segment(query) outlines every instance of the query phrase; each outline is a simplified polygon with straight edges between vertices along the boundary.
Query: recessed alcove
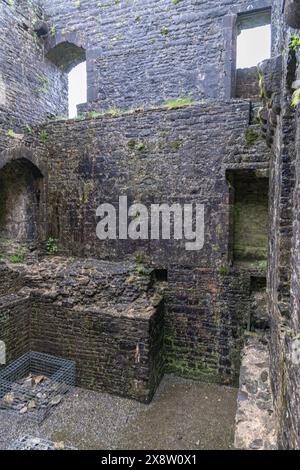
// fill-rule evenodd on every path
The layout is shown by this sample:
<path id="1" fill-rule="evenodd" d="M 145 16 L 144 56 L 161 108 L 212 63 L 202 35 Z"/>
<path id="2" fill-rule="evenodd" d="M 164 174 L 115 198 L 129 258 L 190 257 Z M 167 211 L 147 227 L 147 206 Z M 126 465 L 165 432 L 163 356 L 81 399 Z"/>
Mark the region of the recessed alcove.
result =
<path id="1" fill-rule="evenodd" d="M 259 268 L 266 268 L 268 245 L 268 219 L 269 197 L 269 181 L 265 174 L 252 170 L 231 170 L 227 172 L 227 179 L 229 183 L 230 193 L 230 254 L 233 262 L 250 264 Z"/>
<path id="2" fill-rule="evenodd" d="M 30 241 L 35 240 L 38 236 L 38 229 L 39 211 L 41 199 L 42 183 L 43 176 L 37 167 L 32 163 L 24 158 L 9 161 L 0 171 L 0 237 L 20 241 Z"/>

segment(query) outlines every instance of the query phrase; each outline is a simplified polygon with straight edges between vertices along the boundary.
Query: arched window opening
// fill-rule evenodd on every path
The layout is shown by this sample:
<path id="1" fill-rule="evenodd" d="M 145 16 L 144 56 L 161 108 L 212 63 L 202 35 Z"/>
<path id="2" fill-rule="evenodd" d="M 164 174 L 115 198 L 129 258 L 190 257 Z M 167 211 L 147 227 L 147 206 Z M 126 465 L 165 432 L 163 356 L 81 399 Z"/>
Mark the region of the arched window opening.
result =
<path id="1" fill-rule="evenodd" d="M 24 158 L 10 161 L 0 171 L 0 238 L 4 238 L 19 241 L 32 241 L 38 238 L 39 226 L 39 216 L 41 201 L 43 175 L 32 163 Z"/>
<path id="2" fill-rule="evenodd" d="M 77 105 L 87 101 L 87 78 L 86 55 L 85 49 L 67 41 L 58 44 L 47 53 L 47 58 L 68 75 L 68 100 L 69 98 L 68 111 L 69 117 L 76 117 L 77 113 Z"/>

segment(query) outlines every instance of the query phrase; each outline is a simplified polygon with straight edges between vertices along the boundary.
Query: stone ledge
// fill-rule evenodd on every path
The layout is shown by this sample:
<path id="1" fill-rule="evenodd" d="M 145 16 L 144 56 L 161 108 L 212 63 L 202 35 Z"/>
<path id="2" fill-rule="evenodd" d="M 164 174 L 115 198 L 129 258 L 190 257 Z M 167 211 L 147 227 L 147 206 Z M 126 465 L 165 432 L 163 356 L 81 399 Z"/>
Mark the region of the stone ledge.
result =
<path id="1" fill-rule="evenodd" d="M 275 413 L 270 381 L 270 363 L 267 337 L 261 334 L 249 334 L 246 338 L 246 344 L 243 352 L 238 399 L 238 405 L 236 419 L 235 446 L 237 449 L 250 450 L 277 450 Z"/>

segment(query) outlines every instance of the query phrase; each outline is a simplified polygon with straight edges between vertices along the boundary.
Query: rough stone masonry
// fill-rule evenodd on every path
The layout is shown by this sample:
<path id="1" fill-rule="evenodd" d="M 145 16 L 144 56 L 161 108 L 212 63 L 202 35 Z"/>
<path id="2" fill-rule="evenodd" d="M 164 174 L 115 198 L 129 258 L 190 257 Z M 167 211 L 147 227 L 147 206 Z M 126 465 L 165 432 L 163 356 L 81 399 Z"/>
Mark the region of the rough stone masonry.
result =
<path id="1" fill-rule="evenodd" d="M 229 1 L 168 0 L 131 2 L 43 0 L 2 1 L 0 5 L 0 223 L 1 251 L 0 310 L 1 340 L 6 340 L 9 363 L 30 349 L 76 360 L 79 385 L 149 402 L 164 372 L 211 382 L 238 385 L 245 330 L 267 330 L 271 352 L 270 379 L 274 395 L 276 439 L 281 448 L 299 448 L 299 368 L 289 362 L 293 339 L 299 334 L 299 308 L 298 113 L 290 104 L 299 78 L 298 51 L 288 47 L 292 33 L 279 0 Z M 99 241 L 96 236 L 96 208 L 103 202 L 116 205 L 120 195 L 126 195 L 130 203 L 200 203 L 205 205 L 205 246 L 199 253 L 186 252 L 181 241 Z M 272 29 L 272 57 L 258 69 L 236 70 L 236 42 L 240 18 L 246 18 L 250 26 L 270 20 Z M 67 119 L 67 73 L 80 62 L 87 61 L 87 103 L 80 105 L 77 119 Z M 256 442 L 252 436 L 244 442 Z"/>

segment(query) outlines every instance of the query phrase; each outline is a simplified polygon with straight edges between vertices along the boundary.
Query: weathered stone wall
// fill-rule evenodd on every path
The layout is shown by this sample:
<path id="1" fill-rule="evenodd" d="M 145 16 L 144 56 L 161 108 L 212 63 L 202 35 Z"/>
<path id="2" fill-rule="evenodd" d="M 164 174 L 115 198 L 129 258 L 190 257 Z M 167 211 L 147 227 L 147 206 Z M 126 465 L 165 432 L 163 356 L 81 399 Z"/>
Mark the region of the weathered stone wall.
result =
<path id="1" fill-rule="evenodd" d="M 277 450 L 276 418 L 274 408 L 273 398 L 271 390 L 270 371 L 270 361 L 268 344 L 269 336 L 261 333 L 257 334 L 252 333 L 247 335 L 242 355 L 242 361 L 238 399 L 238 406 L 236 420 L 235 447 L 242 450 Z"/>
<path id="2" fill-rule="evenodd" d="M 252 99 L 259 100 L 260 93 L 259 84 L 259 80 L 257 67 L 251 67 L 253 68 L 237 69 L 236 86 L 236 91 L 235 96 L 238 98 L 247 98 Z"/>
<path id="3" fill-rule="evenodd" d="M 150 320 L 146 316 L 142 318 L 113 315 L 111 310 L 106 311 L 83 311 L 55 306 L 50 301 L 47 305 L 44 298 L 34 299 L 32 304 L 31 317 L 31 349 L 71 359 L 76 362 L 77 382 L 78 386 L 97 391 L 102 391 L 136 399 L 147 403 L 151 400 L 164 372 L 163 363 L 163 312 L 161 308 Z"/>
<path id="4" fill-rule="evenodd" d="M 249 273 L 230 269 L 226 272 L 216 272 L 211 269 L 202 269 L 174 266 L 169 269 L 169 287 L 166 302 L 167 311 L 166 316 L 166 348 L 167 370 L 182 376 L 189 377 L 204 381 L 232 384 L 237 384 L 239 375 L 240 357 L 241 348 L 243 344 L 243 334 L 247 326 L 249 312 L 250 280 Z"/>
<path id="5" fill-rule="evenodd" d="M 43 13 L 40 7 L 30 0 L 17 0 L 13 2 L 3 0 L 0 4 L 0 41 L 1 45 L 0 52 L 0 152 L 11 144 L 11 137 L 7 132 L 12 131 L 19 133 L 29 132 L 32 125 L 44 121 L 51 115 L 65 115 L 67 111 L 67 87 L 66 76 L 55 66 L 50 62 L 45 60 L 43 40 L 39 39 L 34 32 L 35 22 L 42 19 Z"/>
<path id="6" fill-rule="evenodd" d="M 64 0 L 41 0 L 50 25 L 55 26 L 56 36 L 47 44 L 48 48 L 67 40 L 73 41 L 86 48 L 87 56 L 88 84 L 88 101 L 92 102 L 90 109 L 107 109 L 113 107 L 124 109 L 160 104 L 167 100 L 182 97 L 189 97 L 194 100 L 205 99 L 230 99 L 235 80 L 235 45 L 234 30 L 237 13 L 271 6 L 271 2 L 266 0 L 256 0 L 251 2 L 243 0 L 232 2 L 213 0 L 206 2 L 195 0 L 174 1 L 170 0 L 141 0 L 130 2 L 121 0 L 116 2 L 91 0 L 83 0 L 77 3 Z"/>
<path id="7" fill-rule="evenodd" d="M 25 263 L 1 265 L 2 271 L 10 281 L 10 289 L 14 288 L 15 293 L 0 296 L 0 325 L 1 339 L 7 346 L 7 363 L 9 364 L 27 351 L 32 350 L 72 359 L 76 362 L 77 384 L 93 390 L 104 391 L 146 402 L 150 401 L 165 371 L 164 338 L 164 317 L 163 286 L 156 283 L 151 271 L 139 274 L 137 265 L 130 263 L 111 263 L 92 260 L 75 260 L 48 257 L 39 263 L 30 264 Z M 16 277 L 20 282 L 13 282 Z"/>
<path id="8" fill-rule="evenodd" d="M 113 260 L 138 259 L 144 264 L 168 270 L 169 282 L 165 322 L 158 311 L 149 324 L 149 320 L 115 316 L 105 310 L 96 312 L 75 308 L 67 290 L 59 301 L 43 294 L 34 294 L 32 302 L 32 343 L 28 343 L 28 333 L 22 321 L 26 320 L 28 305 L 16 299 L 4 301 L 9 314 L 0 306 L 3 328 L 10 344 L 15 334 L 17 339 L 9 354 L 12 359 L 24 352 L 31 345 L 43 351 L 74 358 L 78 363 L 80 384 L 111 391 L 148 399 L 153 392 L 166 363 L 167 370 L 198 379 L 230 383 L 236 383 L 244 328 L 251 323 L 251 276 L 263 276 L 263 269 L 254 255 L 254 266 L 232 267 L 234 252 L 232 213 L 234 209 L 234 188 L 230 188 L 231 175 L 243 170 L 268 174 L 270 155 L 253 122 L 253 109 L 247 101 L 237 100 L 226 101 L 232 96 L 257 97 L 260 91 L 246 71 L 238 73 L 236 91 L 235 86 L 235 14 L 270 6 L 271 2 L 262 0 L 230 2 L 190 0 L 174 2 L 170 1 L 103 2 L 93 1 L 41 0 L 38 8 L 28 0 L 20 0 L 11 5 L 5 0 L 0 5 L 1 68 L 0 73 L 0 150 L 17 145 L 21 138 L 8 131 L 30 131 L 25 141 L 46 166 L 47 212 L 41 232 L 58 239 L 61 250 L 73 255 Z M 283 87 L 275 90 L 280 96 L 280 106 L 273 92 L 264 94 L 268 105 L 268 145 L 273 147 L 270 184 L 271 228 L 268 290 L 271 319 L 271 372 L 279 426 L 280 446 L 299 448 L 299 369 L 290 363 L 291 340 L 299 331 L 299 142 L 295 143 L 300 121 L 291 107 L 291 82 L 297 77 L 288 55 L 288 42 L 292 31 L 282 25 L 282 1 L 273 2 L 273 54 L 283 53 Z M 96 208 L 103 201 L 117 206 L 119 195 L 128 195 L 128 202 L 154 203 L 193 202 L 205 204 L 205 246 L 201 252 L 188 253 L 182 242 L 99 242 L 96 237 Z M 88 106 L 80 108 L 94 112 L 88 119 L 52 122 L 31 132 L 26 126 L 42 122 L 49 114 L 66 115 L 66 76 L 45 57 L 52 48 L 64 40 L 86 49 L 88 80 Z M 201 103 L 180 109 L 157 108 L 153 110 L 97 116 L 96 110 L 113 108 L 128 109 L 157 105 L 181 97 Z M 44 41 L 33 35 L 34 19 L 42 19 L 45 11 L 51 34 Z M 113 330 L 117 334 L 118 342 L 107 342 L 108 360 L 111 364 L 111 376 L 101 360 L 102 347 Z M 17 278 L 4 272 L 0 295 L 9 293 Z M 140 336 L 145 350 L 139 351 L 140 367 L 131 367 L 132 353 Z M 25 281 L 39 287 L 47 273 Z M 264 200 L 263 214 L 256 226 L 265 229 L 266 209 Z M 81 293 L 80 301 L 89 304 L 90 289 Z M 86 343 L 95 345 L 96 360 L 85 347 Z M 160 335 L 162 322 L 165 326 L 165 349 Z M 255 226 L 253 211 L 247 221 L 251 229 Z M 125 365 L 125 376 L 120 375 L 120 364 Z M 278 61 L 277 79 L 282 74 Z M 91 329 L 82 327 L 85 321 L 91 325 Z M 19 339 L 23 326 L 27 334 Z M 241 242 L 249 249 L 246 236 Z M 112 292 L 103 289 L 101 297 Z M 122 337 L 128 331 L 129 343 Z M 87 355 L 91 361 L 85 370 Z M 11 327 L 15 319 L 18 330 Z"/>
<path id="9" fill-rule="evenodd" d="M 298 160 L 299 148 L 297 111 L 291 107 L 293 88 L 293 83 L 296 79 L 296 71 L 297 63 L 295 54 L 288 45 L 293 32 L 283 21 L 281 3 L 276 1 L 274 5 L 274 18 L 277 24 L 276 47 L 275 52 L 282 55 L 272 61 L 266 69 L 266 73 L 262 75 L 265 106 L 269 109 L 263 118 L 263 126 L 267 131 L 267 141 L 273 150 L 274 156 L 271 161 L 270 196 L 271 225 L 270 234 L 268 288 L 271 323 L 270 347 L 271 353 L 271 378 L 277 416 L 279 443 L 280 447 L 288 449 L 300 449 L 299 420 L 299 366 L 292 361 L 293 342 L 300 329 L 298 300 L 299 296 L 298 223 L 299 214 L 298 197 Z"/>
<path id="10" fill-rule="evenodd" d="M 32 151 L 48 162 L 48 235 L 59 239 L 64 249 L 75 255 L 94 256 L 111 259 L 120 259 L 127 255 L 142 253 L 143 257 L 163 267 L 169 264 L 171 259 L 178 264 L 217 268 L 227 264 L 228 260 L 230 201 L 226 172 L 244 169 L 263 170 L 268 168 L 269 152 L 257 132 L 255 139 L 249 143 L 246 135 L 249 128 L 250 104 L 244 100 L 214 103 L 208 102 L 200 105 L 170 110 L 161 108 L 147 111 L 77 120 L 52 122 L 41 128 L 49 136 L 45 145 L 36 140 L 32 143 Z M 128 206 L 134 203 L 143 203 L 150 209 L 151 204 L 196 203 L 205 205 L 205 246 L 200 253 L 186 251 L 183 241 L 153 241 L 111 240 L 100 242 L 96 235 L 96 208 L 103 203 L 110 203 L 118 208 L 119 196 L 128 196 Z"/>
<path id="11" fill-rule="evenodd" d="M 30 299 L 25 295 L 10 294 L 5 296 L 0 296 L 0 324 L 1 340 L 6 344 L 6 359 L 8 364 L 17 359 L 22 355 L 30 350 L 30 324 L 29 320 L 30 312 Z"/>
<path id="12" fill-rule="evenodd" d="M 250 116 L 250 102 L 237 100 L 199 105 L 170 110 L 163 108 L 127 114 L 108 115 L 86 119 L 52 122 L 40 128 L 47 132 L 48 140 L 44 145 L 38 140 L 27 139 L 33 151 L 48 162 L 48 235 L 58 238 L 61 249 L 74 256 L 91 256 L 109 260 L 139 259 L 143 264 L 167 270 L 169 281 L 166 321 L 166 357 L 168 370 L 201 379 L 230 383 L 236 383 L 239 369 L 239 352 L 242 345 L 242 335 L 248 321 L 250 298 L 250 271 L 231 270 L 230 265 L 231 200 L 227 173 L 244 170 L 266 171 L 269 163 L 269 153 L 258 132 L 252 142 L 247 139 Z M 101 202 L 110 203 L 117 207 L 118 197 L 127 194 L 129 205 L 136 201 L 150 207 L 154 203 L 203 203 L 205 207 L 205 246 L 200 252 L 187 252 L 183 241 L 140 241 L 124 240 L 99 241 L 96 236 L 96 209 Z M 253 258 L 254 266 L 258 261 Z"/>

